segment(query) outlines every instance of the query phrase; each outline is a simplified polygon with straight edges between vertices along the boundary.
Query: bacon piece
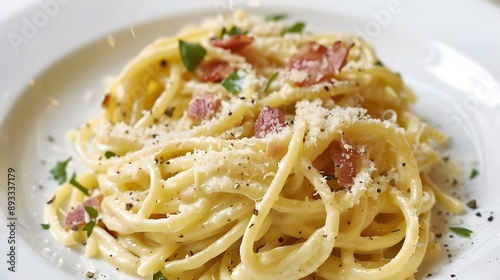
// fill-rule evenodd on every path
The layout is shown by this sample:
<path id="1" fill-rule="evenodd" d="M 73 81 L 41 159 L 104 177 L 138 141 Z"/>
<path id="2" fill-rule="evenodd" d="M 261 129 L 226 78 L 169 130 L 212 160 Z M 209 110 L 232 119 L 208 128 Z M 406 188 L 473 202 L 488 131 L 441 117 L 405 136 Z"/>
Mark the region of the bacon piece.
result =
<path id="1" fill-rule="evenodd" d="M 215 114 L 221 104 L 221 100 L 215 95 L 211 93 L 205 92 L 200 93 L 195 93 L 189 103 L 187 113 L 188 117 L 195 120 L 206 120 L 212 118 Z"/>
<path id="2" fill-rule="evenodd" d="M 279 132 L 286 127 L 285 119 L 284 118 L 284 114 L 278 109 L 273 108 L 269 107 L 265 107 L 259 114 L 256 120 L 254 127 L 254 133 L 255 137 L 259 138 L 263 138 L 269 133 L 275 133 Z"/>
<path id="3" fill-rule="evenodd" d="M 293 55 L 286 66 L 286 72 L 289 80 L 297 86 L 309 86 L 321 82 L 329 81 L 330 80 L 340 73 L 340 71 L 346 62 L 349 51 L 353 44 L 348 45 L 344 42 L 340 41 L 336 41 L 330 48 L 315 42 L 310 42 L 299 49 L 296 54 Z"/>
<path id="4" fill-rule="evenodd" d="M 110 92 L 109 94 L 108 92 L 104 97 L 101 103 L 102 107 L 104 108 L 108 107 L 110 102 L 111 96 Z"/>
<path id="5" fill-rule="evenodd" d="M 214 46 L 233 51 L 237 51 L 242 48 L 252 43 L 253 41 L 253 37 L 250 37 L 244 34 L 237 34 L 235 35 L 227 36 L 223 36 L 225 37 L 220 39 L 218 38 L 213 39 L 209 42 Z"/>
<path id="6" fill-rule="evenodd" d="M 330 148 L 329 152 L 334 164 L 334 168 L 335 176 L 339 185 L 345 189 L 349 188 L 352 183 L 353 179 L 356 175 L 357 171 L 357 164 L 356 160 L 360 158 L 361 156 L 360 152 L 354 148 L 345 149 L 348 144 L 343 140 L 341 141 L 333 140 L 329 147 Z"/>
<path id="7" fill-rule="evenodd" d="M 86 211 L 84 207 L 92 207 L 99 211 L 101 202 L 103 197 L 102 195 L 98 195 L 100 196 L 91 197 L 87 199 L 81 204 L 80 204 L 74 208 L 67 214 L 65 222 L 65 226 L 68 227 L 74 227 L 74 226 L 78 227 L 85 224 L 85 215 Z"/>
<path id="8" fill-rule="evenodd" d="M 214 58 L 209 60 L 205 60 L 199 64 L 195 71 L 195 72 L 202 82 L 221 82 L 236 70 L 226 61 L 218 58 Z"/>

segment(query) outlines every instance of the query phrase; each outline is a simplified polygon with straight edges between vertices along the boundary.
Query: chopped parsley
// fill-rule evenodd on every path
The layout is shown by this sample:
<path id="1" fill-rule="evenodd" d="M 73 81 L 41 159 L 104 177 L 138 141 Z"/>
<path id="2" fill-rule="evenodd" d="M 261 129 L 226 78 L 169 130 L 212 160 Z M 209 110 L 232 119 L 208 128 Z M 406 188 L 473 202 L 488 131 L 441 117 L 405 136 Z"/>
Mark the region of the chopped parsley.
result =
<path id="1" fill-rule="evenodd" d="M 182 61 L 184 65 L 189 71 L 193 72 L 197 66 L 204 58 L 207 52 L 200 44 L 179 40 L 179 48 Z"/>
<path id="2" fill-rule="evenodd" d="M 71 159 L 71 157 L 66 160 L 67 161 L 59 162 L 57 163 L 55 167 L 50 170 L 50 172 L 55 180 L 60 184 L 62 184 L 66 181 L 67 177 L 66 170 L 67 165 Z"/>
<path id="3" fill-rule="evenodd" d="M 385 67 L 383 63 L 379 60 L 378 60 L 373 64 L 376 66 Z"/>
<path id="4" fill-rule="evenodd" d="M 269 15 L 265 17 L 265 20 L 270 21 L 277 21 L 282 20 L 288 17 L 288 15 L 286 14 L 276 14 L 272 15 Z"/>
<path id="5" fill-rule="evenodd" d="M 86 195 L 88 196 L 90 195 L 89 190 L 76 181 L 76 173 L 73 173 L 73 174 L 70 180 L 70 184 L 74 186 L 81 191 Z"/>
<path id="6" fill-rule="evenodd" d="M 105 153 L 105 157 L 108 159 L 112 157 L 115 157 L 116 155 L 114 152 L 110 151 L 106 151 Z"/>
<path id="7" fill-rule="evenodd" d="M 98 212 L 95 208 L 88 206 L 83 207 L 88 214 L 91 219 L 83 228 L 84 229 L 82 230 L 87 232 L 87 237 L 90 237 L 97 222 Z"/>
<path id="8" fill-rule="evenodd" d="M 298 33 L 302 32 L 305 26 L 305 23 L 301 21 L 297 22 L 293 25 L 285 30 L 283 33 L 283 34 L 288 33 Z"/>
<path id="9" fill-rule="evenodd" d="M 478 170 L 474 168 L 473 170 L 472 168 L 470 175 L 470 179 L 473 179 L 479 175 L 479 174 Z"/>
<path id="10" fill-rule="evenodd" d="M 41 227 L 45 230 L 51 229 L 50 228 L 50 224 L 41 224 Z"/>
<path id="11" fill-rule="evenodd" d="M 235 94 L 239 93 L 242 89 L 242 87 L 246 77 L 245 72 L 241 70 L 238 70 L 234 72 L 221 82 L 222 85 L 230 92 L 234 94 Z"/>
<path id="12" fill-rule="evenodd" d="M 268 91 L 269 87 L 272 83 L 278 76 L 279 72 L 277 72 L 273 74 L 268 81 L 268 83 L 266 85 L 264 92 L 265 94 Z"/>
<path id="13" fill-rule="evenodd" d="M 220 38 L 223 38 L 225 34 L 226 35 L 230 36 L 244 34 L 243 30 L 235 26 L 232 26 L 229 30 L 224 27 L 223 27 L 221 31 Z"/>
<path id="14" fill-rule="evenodd" d="M 98 215 L 98 211 L 94 208 L 89 206 L 85 206 L 85 211 L 89 214 L 90 218 L 95 219 L 96 219 Z"/>
<path id="15" fill-rule="evenodd" d="M 82 230 L 87 232 L 87 237 L 90 237 L 92 233 L 95 226 L 96 222 L 95 220 L 92 220 L 86 224 L 83 228 L 84 229 Z"/>
<path id="16" fill-rule="evenodd" d="M 159 271 L 153 275 L 153 280 L 167 280 L 167 278 L 163 275 L 161 271 Z"/>
<path id="17" fill-rule="evenodd" d="M 469 229 L 461 227 L 449 227 L 450 230 L 454 233 L 460 236 L 465 237 L 471 237 L 473 231 Z"/>

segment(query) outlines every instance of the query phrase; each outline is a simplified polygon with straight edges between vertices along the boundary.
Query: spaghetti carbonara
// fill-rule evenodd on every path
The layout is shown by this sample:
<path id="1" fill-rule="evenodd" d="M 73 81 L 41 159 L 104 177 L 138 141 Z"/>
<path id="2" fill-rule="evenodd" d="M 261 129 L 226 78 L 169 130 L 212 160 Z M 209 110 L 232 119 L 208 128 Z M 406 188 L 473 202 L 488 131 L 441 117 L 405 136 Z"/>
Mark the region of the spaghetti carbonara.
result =
<path id="1" fill-rule="evenodd" d="M 87 256 L 104 260 L 121 271 L 143 277 L 162 275 L 169 279 L 412 279 L 424 259 L 436 255 L 439 249 L 430 226 L 430 212 L 437 201 L 456 213 L 463 211 L 461 203 L 447 195 L 429 179 L 428 173 L 441 158 L 435 147 L 447 140 L 445 136 L 421 120 L 408 106 L 415 98 L 398 74 L 384 67 L 368 44 L 356 36 L 344 34 L 312 34 L 303 31 L 304 22 L 293 24 L 279 17 L 262 18 L 238 12 L 224 21 L 208 20 L 199 26 L 188 26 L 175 37 L 159 39 L 145 48 L 118 76 L 110 81 L 102 104 L 104 113 L 82 126 L 73 136 L 77 152 L 89 171 L 64 181 L 46 208 L 45 218 L 54 236 L 68 247 L 83 242 Z"/>

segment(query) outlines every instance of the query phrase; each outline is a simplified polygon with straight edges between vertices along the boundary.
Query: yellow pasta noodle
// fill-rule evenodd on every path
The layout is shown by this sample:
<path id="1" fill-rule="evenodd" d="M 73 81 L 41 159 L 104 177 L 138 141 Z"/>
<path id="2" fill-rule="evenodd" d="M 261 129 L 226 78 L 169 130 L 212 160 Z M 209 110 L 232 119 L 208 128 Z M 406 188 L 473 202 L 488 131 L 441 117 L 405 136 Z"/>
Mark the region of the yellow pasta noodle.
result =
<path id="1" fill-rule="evenodd" d="M 159 272 L 169 279 L 412 279 L 423 260 L 436 254 L 438 247 L 430 226 L 431 210 L 437 201 L 457 214 L 464 210 L 460 202 L 443 192 L 427 175 L 441 158 L 436 148 L 447 141 L 447 137 L 420 119 L 409 107 L 416 97 L 405 85 L 400 75 L 383 66 L 370 46 L 360 38 L 346 34 L 315 34 L 289 29 L 289 21 L 272 20 L 237 12 L 225 21 L 211 19 L 196 27 L 187 28 L 174 37 L 160 39 L 145 48 L 109 83 L 102 114 L 84 124 L 73 136 L 79 157 L 88 170 L 76 177 L 76 181 L 90 192 L 87 196 L 72 183 L 62 184 L 46 208 L 45 217 L 54 236 L 67 246 L 85 242 L 87 256 L 103 259 L 118 270 L 146 278 Z M 94 218 L 82 205 L 99 211 Z M 186 55 L 183 43 L 196 52 Z M 80 221 L 71 219 L 80 210 Z M 320 65 L 314 65 L 314 57 L 320 57 Z M 332 63 L 339 68 L 327 72 Z M 95 223 L 90 235 L 90 222 Z"/>

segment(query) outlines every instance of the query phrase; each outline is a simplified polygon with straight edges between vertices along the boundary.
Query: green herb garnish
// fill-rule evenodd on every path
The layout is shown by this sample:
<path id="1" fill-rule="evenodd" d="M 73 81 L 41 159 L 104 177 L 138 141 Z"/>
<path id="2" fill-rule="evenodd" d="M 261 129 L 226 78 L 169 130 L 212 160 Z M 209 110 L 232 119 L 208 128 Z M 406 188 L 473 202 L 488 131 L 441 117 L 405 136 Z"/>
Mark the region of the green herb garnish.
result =
<path id="1" fill-rule="evenodd" d="M 222 85 L 230 92 L 234 94 L 235 94 L 239 93 L 242 89 L 243 84 L 245 80 L 245 72 L 241 70 L 238 70 L 234 72 L 221 82 Z"/>
<path id="2" fill-rule="evenodd" d="M 471 235 L 473 232 L 473 231 L 466 228 L 460 227 L 449 227 L 450 230 L 456 234 L 463 237 L 471 237 Z"/>
<path id="3" fill-rule="evenodd" d="M 96 219 L 98 215 L 98 211 L 94 208 L 89 206 L 84 206 L 85 210 L 89 215 L 92 219 Z"/>
<path id="4" fill-rule="evenodd" d="M 73 174 L 70 180 L 70 184 L 74 186 L 81 191 L 86 195 L 88 196 L 90 195 L 88 189 L 86 188 L 76 181 L 76 173 L 73 173 Z"/>
<path id="5" fill-rule="evenodd" d="M 57 163 L 55 167 L 50 170 L 50 172 L 53 176 L 54 179 L 60 184 L 64 183 L 65 182 L 67 178 L 66 169 L 67 165 L 71 159 L 71 157 L 66 160 L 67 161 L 59 162 Z"/>
<path id="6" fill-rule="evenodd" d="M 116 155 L 114 152 L 110 151 L 106 151 L 105 153 L 105 157 L 108 159 L 112 157 L 115 157 Z"/>
<path id="7" fill-rule="evenodd" d="M 276 14 L 272 15 L 269 15 L 265 17 L 265 20 L 272 21 L 277 21 L 282 20 L 288 17 L 288 15 L 286 14 Z"/>
<path id="8" fill-rule="evenodd" d="M 470 179 L 473 179 L 479 175 L 478 169 L 477 171 L 474 167 L 474 169 L 472 169 L 470 175 Z"/>
<path id="9" fill-rule="evenodd" d="M 167 278 L 163 275 L 161 271 L 159 271 L 153 275 L 153 280 L 167 280 Z"/>
<path id="10" fill-rule="evenodd" d="M 96 224 L 96 221 L 94 220 L 92 220 L 86 224 L 83 228 L 84 229 L 82 230 L 87 232 L 87 237 L 90 237 Z"/>
<path id="11" fill-rule="evenodd" d="M 385 67 L 383 63 L 379 60 L 378 60 L 373 64 L 376 66 Z"/>
<path id="12" fill-rule="evenodd" d="M 45 230 L 51 229 L 50 228 L 50 224 L 41 224 L 41 227 Z"/>
<path id="13" fill-rule="evenodd" d="M 297 22 L 293 25 L 285 30 L 283 33 L 283 34 L 288 33 L 298 33 L 302 32 L 305 26 L 305 23 L 300 21 L 298 22 Z"/>
<path id="14" fill-rule="evenodd" d="M 231 29 L 227 30 L 224 26 L 221 31 L 220 38 L 223 38 L 225 34 L 226 35 L 231 36 L 235 35 L 244 34 L 243 30 L 235 26 L 232 26 Z"/>
<path id="15" fill-rule="evenodd" d="M 198 64 L 202 61 L 206 54 L 206 50 L 200 45 L 196 43 L 181 41 L 183 40 L 179 40 L 179 48 L 182 61 L 184 65 L 189 71 L 193 72 Z"/>
<path id="16" fill-rule="evenodd" d="M 90 237 L 97 222 L 98 222 L 97 217 L 98 217 L 98 213 L 97 209 L 94 208 L 89 206 L 85 206 L 84 208 L 87 213 L 88 213 L 91 220 L 83 227 L 83 231 L 86 231 L 87 233 L 87 237 Z"/>
<path id="17" fill-rule="evenodd" d="M 273 74 L 268 81 L 265 88 L 264 93 L 266 93 L 268 91 L 269 87 L 272 83 L 277 77 L 279 73 L 280 72 L 277 72 Z"/>

